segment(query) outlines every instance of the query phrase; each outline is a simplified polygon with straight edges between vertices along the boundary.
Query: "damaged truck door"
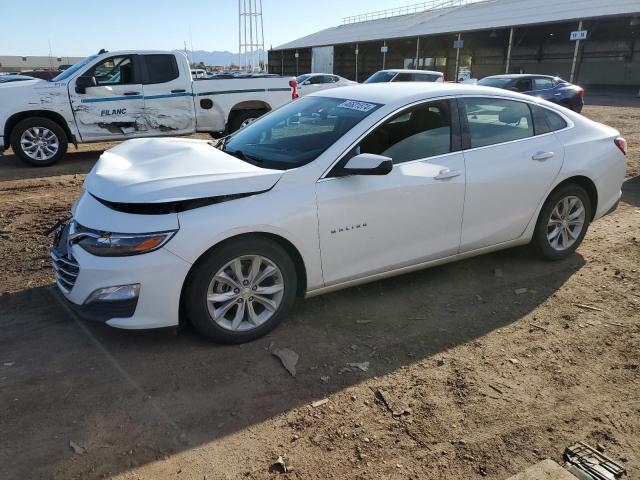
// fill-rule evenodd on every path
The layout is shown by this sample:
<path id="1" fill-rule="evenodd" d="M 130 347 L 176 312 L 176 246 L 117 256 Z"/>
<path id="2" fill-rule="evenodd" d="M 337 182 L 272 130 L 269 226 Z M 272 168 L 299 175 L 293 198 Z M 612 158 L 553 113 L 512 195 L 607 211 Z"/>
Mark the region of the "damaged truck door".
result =
<path id="1" fill-rule="evenodd" d="M 143 54 L 139 56 L 143 70 L 144 112 L 144 119 L 147 129 L 155 135 L 166 134 L 186 134 L 195 132 L 195 110 L 191 90 L 186 88 L 184 79 L 189 78 L 190 72 L 184 71 L 182 75 L 175 55 L 171 54 L 154 53 L 152 54 Z"/>
<path id="2" fill-rule="evenodd" d="M 118 139 L 137 136 L 147 130 L 143 118 L 145 105 L 139 55 L 119 55 L 106 58 L 90 68 L 74 81 L 69 82 L 69 93 L 73 112 L 82 141 Z"/>

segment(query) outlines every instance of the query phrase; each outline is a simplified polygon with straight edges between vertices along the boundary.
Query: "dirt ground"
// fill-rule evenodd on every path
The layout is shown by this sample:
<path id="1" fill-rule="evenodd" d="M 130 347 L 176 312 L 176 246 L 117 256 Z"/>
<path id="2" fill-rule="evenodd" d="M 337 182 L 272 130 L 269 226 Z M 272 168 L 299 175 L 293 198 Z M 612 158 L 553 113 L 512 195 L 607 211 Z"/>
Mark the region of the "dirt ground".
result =
<path id="1" fill-rule="evenodd" d="M 48 249 L 50 241 L 41 232 L 64 216 L 81 189 L 82 180 L 106 145 L 84 145 L 56 167 L 37 169 L 24 167 L 14 156 L 0 158 L 0 359 L 0 477 L 10 479 L 75 479 L 115 477 L 121 479 L 234 479 L 238 478 L 353 479 L 503 479 L 544 457 L 560 460 L 564 448 L 576 440 L 588 441 L 625 465 L 630 479 L 640 477 L 640 108 L 590 106 L 583 113 L 618 128 L 630 143 L 628 175 L 621 205 L 615 213 L 594 223 L 578 252 L 567 261 L 551 263 L 538 260 L 524 248 L 508 250 L 299 302 L 291 317 L 268 337 L 242 346 L 220 346 L 203 341 L 188 328 L 180 332 L 131 332 L 80 322 L 67 311 L 53 291 Z M 270 346 L 291 348 L 301 356 L 293 378 L 269 351 Z M 269 468 L 281 455 L 293 469 L 286 475 Z M 315 408 L 310 404 L 324 398 L 329 401 Z"/>

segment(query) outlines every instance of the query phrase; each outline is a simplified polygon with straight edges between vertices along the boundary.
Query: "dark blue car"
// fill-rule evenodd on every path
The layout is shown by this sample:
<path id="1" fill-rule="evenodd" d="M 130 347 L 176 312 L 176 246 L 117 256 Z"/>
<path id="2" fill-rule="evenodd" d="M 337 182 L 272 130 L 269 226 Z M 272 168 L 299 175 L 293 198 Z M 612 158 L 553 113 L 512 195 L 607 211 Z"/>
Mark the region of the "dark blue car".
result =
<path id="1" fill-rule="evenodd" d="M 524 74 L 506 74 L 486 77 L 478 81 L 478 85 L 488 86 L 506 89 L 542 98 L 549 101 L 562 105 L 578 113 L 582 110 L 584 103 L 583 99 L 584 95 L 584 89 L 576 85 L 574 85 L 558 77 L 542 75 Z"/>

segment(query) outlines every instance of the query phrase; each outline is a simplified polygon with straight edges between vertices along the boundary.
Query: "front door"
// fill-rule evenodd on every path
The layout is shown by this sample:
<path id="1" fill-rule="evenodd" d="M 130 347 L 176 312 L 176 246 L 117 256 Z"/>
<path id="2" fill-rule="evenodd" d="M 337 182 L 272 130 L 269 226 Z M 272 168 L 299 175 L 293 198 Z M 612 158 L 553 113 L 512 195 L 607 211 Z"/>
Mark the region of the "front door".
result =
<path id="1" fill-rule="evenodd" d="M 460 98 L 460 104 L 468 126 L 468 143 L 464 152 L 467 183 L 464 215 L 462 228 L 461 251 L 467 251 L 503 243 L 520 237 L 533 217 L 536 210 L 561 168 L 565 149 L 553 133 L 536 135 L 531 107 L 528 103 L 491 97 Z"/>
<path id="2" fill-rule="evenodd" d="M 447 99 L 421 104 L 402 111 L 369 133 L 347 156 L 359 153 L 373 153 L 392 157 L 394 164 L 393 172 L 383 176 L 356 175 L 344 177 L 328 176 L 317 183 L 317 194 L 320 243 L 325 284 L 329 285 L 454 254 L 458 252 L 465 186 L 464 158 L 456 143 L 457 121 L 452 128 L 451 104 Z M 347 161 L 345 157 L 338 165 Z"/>
<path id="3" fill-rule="evenodd" d="M 105 140 L 126 138 L 140 135 L 141 131 L 146 131 L 146 126 L 143 119 L 144 109 L 144 99 L 142 82 L 140 74 L 139 61 L 137 55 L 116 55 L 102 60 L 88 69 L 80 76 L 95 77 L 96 86 L 88 87 L 83 91 L 76 87 L 77 79 L 69 83 L 69 91 L 72 109 L 74 114 L 80 135 L 83 141 Z"/>

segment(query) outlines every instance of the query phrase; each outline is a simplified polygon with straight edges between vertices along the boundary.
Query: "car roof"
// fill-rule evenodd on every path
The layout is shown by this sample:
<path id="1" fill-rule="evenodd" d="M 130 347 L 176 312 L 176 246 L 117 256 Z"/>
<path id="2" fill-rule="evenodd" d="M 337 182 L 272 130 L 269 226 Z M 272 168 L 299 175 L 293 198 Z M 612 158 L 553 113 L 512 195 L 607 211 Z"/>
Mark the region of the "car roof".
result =
<path id="1" fill-rule="evenodd" d="M 457 95 L 481 95 L 511 97 L 515 99 L 531 101 L 533 97 L 518 93 L 492 87 L 487 87 L 470 84 L 447 83 L 437 82 L 385 82 L 383 83 L 374 83 L 346 86 L 336 89 L 323 90 L 309 95 L 329 97 L 392 105 L 397 104 L 401 105 L 425 99 Z"/>
<path id="2" fill-rule="evenodd" d="M 549 75 L 539 74 L 502 74 L 498 75 L 494 75 L 483 78 L 499 78 L 512 79 L 532 77 L 541 77 L 553 79 L 558 77 L 553 76 Z"/>
<path id="3" fill-rule="evenodd" d="M 426 70 L 406 69 L 387 69 L 379 71 L 381 72 L 405 73 L 431 74 L 434 74 L 443 75 L 442 72 Z"/>

